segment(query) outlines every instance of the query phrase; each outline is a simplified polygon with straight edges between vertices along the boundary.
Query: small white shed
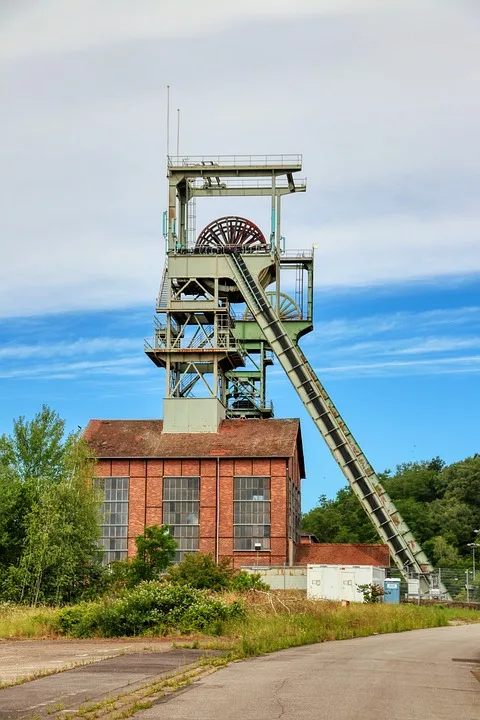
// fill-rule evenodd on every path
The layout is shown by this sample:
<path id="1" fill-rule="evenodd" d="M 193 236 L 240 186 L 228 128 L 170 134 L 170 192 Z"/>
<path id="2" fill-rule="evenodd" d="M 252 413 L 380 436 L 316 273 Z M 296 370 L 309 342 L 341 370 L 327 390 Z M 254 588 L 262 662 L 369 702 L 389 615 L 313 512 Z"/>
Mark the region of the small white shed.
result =
<path id="1" fill-rule="evenodd" d="M 358 585 L 371 584 L 379 585 L 383 590 L 385 577 L 385 568 L 367 565 L 330 565 L 308 564 L 307 569 L 307 597 L 313 599 L 346 600 L 354 602 L 364 602 L 364 596 L 358 589 Z"/>

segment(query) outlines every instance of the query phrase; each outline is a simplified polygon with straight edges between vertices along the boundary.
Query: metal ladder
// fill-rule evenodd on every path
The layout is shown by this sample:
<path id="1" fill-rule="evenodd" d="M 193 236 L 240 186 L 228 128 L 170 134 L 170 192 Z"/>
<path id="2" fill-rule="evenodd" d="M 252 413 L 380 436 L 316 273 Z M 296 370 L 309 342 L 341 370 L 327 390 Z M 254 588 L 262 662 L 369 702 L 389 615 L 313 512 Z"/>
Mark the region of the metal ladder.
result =
<path id="1" fill-rule="evenodd" d="M 407 581 L 414 573 L 419 576 L 422 594 L 429 594 L 433 569 L 427 557 L 381 484 L 379 479 L 302 352 L 292 341 L 268 300 L 263 289 L 251 274 L 241 254 L 232 253 L 228 258 L 234 279 L 248 307 L 317 427 L 334 457 L 382 540 L 387 544 L 396 565 Z M 439 590 L 448 598 L 448 592 L 443 583 Z"/>

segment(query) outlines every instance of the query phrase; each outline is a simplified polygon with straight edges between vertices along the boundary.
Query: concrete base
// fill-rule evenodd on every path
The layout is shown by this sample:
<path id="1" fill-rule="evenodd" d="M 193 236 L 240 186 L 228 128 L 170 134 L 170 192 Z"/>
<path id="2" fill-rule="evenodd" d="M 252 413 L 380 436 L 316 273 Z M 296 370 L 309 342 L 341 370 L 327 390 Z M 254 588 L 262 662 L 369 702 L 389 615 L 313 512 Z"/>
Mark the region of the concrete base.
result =
<path id="1" fill-rule="evenodd" d="M 166 398 L 164 401 L 164 412 L 163 433 L 216 433 L 221 422 L 225 417 L 225 408 L 219 400 L 215 398 Z"/>

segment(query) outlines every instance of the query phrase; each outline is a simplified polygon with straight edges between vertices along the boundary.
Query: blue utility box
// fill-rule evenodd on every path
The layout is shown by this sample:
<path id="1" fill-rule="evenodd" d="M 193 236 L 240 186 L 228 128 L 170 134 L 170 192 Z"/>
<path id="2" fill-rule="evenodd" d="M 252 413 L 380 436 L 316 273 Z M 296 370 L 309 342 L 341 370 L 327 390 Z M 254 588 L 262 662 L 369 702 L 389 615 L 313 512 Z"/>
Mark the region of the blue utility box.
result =
<path id="1" fill-rule="evenodd" d="M 383 599 L 385 603 L 400 604 L 400 579 L 389 578 L 384 580 L 384 588 L 385 594 Z"/>

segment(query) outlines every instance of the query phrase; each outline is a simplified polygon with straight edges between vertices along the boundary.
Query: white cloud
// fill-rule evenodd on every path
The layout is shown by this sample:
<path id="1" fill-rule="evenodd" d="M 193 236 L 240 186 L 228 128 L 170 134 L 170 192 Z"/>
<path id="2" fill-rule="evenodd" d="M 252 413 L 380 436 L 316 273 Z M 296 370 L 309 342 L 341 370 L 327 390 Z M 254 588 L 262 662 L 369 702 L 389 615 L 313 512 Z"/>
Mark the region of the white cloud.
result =
<path id="1" fill-rule="evenodd" d="M 316 367 L 315 370 L 319 376 L 326 374 L 357 376 L 364 375 L 390 375 L 410 373 L 434 375 L 439 374 L 451 374 L 480 372 L 480 356 L 469 356 L 465 357 L 446 358 L 431 360 L 390 361 L 382 362 Z"/>
<path id="2" fill-rule="evenodd" d="M 143 341 L 138 339 L 108 337 L 110 338 L 97 338 L 67 342 L 56 342 L 44 344 L 16 344 L 0 345 L 0 359 L 5 360 L 11 359 L 15 360 L 62 357 L 68 357 L 82 355 L 87 356 L 108 351 L 116 353 L 127 351 L 140 351 L 143 346 Z"/>
<path id="3" fill-rule="evenodd" d="M 451 309 L 440 309 L 422 312 L 409 311 L 324 322 L 317 325 L 315 335 L 305 338 L 306 351 L 319 376 L 343 377 L 456 374 L 475 373 L 480 370 L 480 355 L 471 352 L 480 349 L 480 307 L 466 307 Z"/>
<path id="4" fill-rule="evenodd" d="M 377 335 L 394 337 L 398 341 L 398 336 L 402 336 L 423 333 L 424 336 L 433 332 L 452 333 L 469 331 L 475 333 L 480 329 L 480 307 L 472 306 L 449 309 L 438 309 L 420 312 L 408 311 L 385 314 L 376 314 L 364 317 L 352 319 L 337 319 L 330 321 L 319 321 L 315 323 L 317 337 L 307 336 L 303 342 L 311 344 L 317 343 L 319 338 L 332 345 L 344 343 L 354 338 L 366 338 Z"/>
<path id="5" fill-rule="evenodd" d="M 385 6 L 384 0 L 296 0 L 295 4 L 287 0 L 244 0 L 240 3 L 226 3 L 222 0 L 204 0 L 200 2 L 185 2 L 181 8 L 175 0 L 138 0 L 134 5 L 128 0 L 103 0 L 100 8 L 97 0 L 70 1 L 66 3 L 62 0 L 44 0 L 16 10 L 7 20 L 5 27 L 5 40 L 0 46 L 0 55 L 11 58 L 76 50 L 118 42 L 140 39 L 198 36 L 203 34 L 224 31 L 243 23 L 245 18 L 318 16 L 354 12 L 382 11 Z M 403 0 L 404 5 L 414 5 L 412 0 Z"/>
<path id="6" fill-rule="evenodd" d="M 139 356 L 117 357 L 106 360 L 98 360 L 90 361 L 82 360 L 77 362 L 63 363 L 34 364 L 23 368 L 14 367 L 10 369 L 0 371 L 0 379 L 12 379 L 16 378 L 35 379 L 47 379 L 58 378 L 70 379 L 83 375 L 89 378 L 93 376 L 103 375 L 114 376 L 145 375 L 148 371 L 148 363 L 145 357 Z"/>
<path id="7" fill-rule="evenodd" d="M 246 2 L 183 2 L 181 13 L 177 2 L 144 0 L 140 3 L 46 0 L 9 4 L 0 28 L 0 190 L 4 211 L 1 215 L 0 317 L 60 311 L 122 307 L 155 301 L 163 262 L 161 215 L 165 205 L 164 158 L 164 87 L 171 83 L 173 106 L 182 105 L 182 152 L 204 153 L 303 151 L 310 189 L 306 195 L 288 198 L 283 207 L 284 231 L 291 248 L 319 242 L 317 275 L 320 286 L 354 286 L 461 274 L 480 271 L 479 95 L 476 91 L 476 69 L 480 63 L 474 12 L 467 5 L 424 2 L 321 0 Z M 266 227 L 270 221 L 268 203 L 206 204 L 198 206 L 198 227 L 213 214 L 240 211 Z"/>

